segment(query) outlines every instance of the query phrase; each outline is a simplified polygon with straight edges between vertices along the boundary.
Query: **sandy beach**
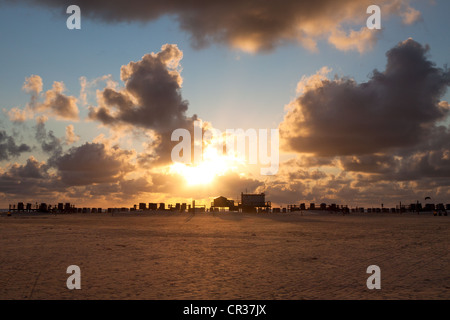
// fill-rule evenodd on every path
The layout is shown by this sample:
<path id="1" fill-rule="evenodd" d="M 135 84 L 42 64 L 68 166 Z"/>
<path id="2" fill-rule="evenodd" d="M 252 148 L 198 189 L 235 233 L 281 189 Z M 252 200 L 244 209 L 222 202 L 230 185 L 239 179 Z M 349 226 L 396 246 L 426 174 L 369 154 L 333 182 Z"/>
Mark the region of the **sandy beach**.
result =
<path id="1" fill-rule="evenodd" d="M 255 214 L 229 213 L 196 213 L 61 214 L 57 215 L 15 214 L 8 218 L 5 213 L 0 216 L 0 299 L 246 299 L 450 299 L 449 238 L 450 217 L 421 214 L 351 214 L 345 216 L 323 212 L 319 213 Z M 381 290 L 370 290 L 366 288 L 367 268 L 371 265 L 378 265 L 381 270 Z M 66 286 L 68 265 L 78 265 L 81 269 L 81 290 L 69 290 Z"/>

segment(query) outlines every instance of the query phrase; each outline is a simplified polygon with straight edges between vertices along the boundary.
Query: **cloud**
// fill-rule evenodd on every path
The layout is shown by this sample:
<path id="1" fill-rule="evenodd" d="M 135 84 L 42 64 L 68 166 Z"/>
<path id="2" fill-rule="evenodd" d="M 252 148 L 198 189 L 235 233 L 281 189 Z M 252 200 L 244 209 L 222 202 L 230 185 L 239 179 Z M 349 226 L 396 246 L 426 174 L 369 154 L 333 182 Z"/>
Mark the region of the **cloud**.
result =
<path id="1" fill-rule="evenodd" d="M 45 162 L 40 162 L 33 157 L 29 158 L 24 165 L 15 163 L 0 170 L 0 194 L 7 195 L 9 199 L 17 199 L 17 201 L 45 202 L 53 204 L 61 199 L 70 199 L 78 204 L 88 201 L 89 205 L 95 203 L 111 201 L 123 203 L 124 200 L 130 201 L 142 193 L 148 192 L 151 186 L 145 177 L 136 176 L 130 179 L 125 176 L 130 173 L 134 175 L 136 167 L 131 163 L 135 155 L 134 151 L 123 150 L 116 146 L 111 147 L 102 143 L 86 143 L 79 147 L 74 147 L 63 153 L 53 155 Z"/>
<path id="2" fill-rule="evenodd" d="M 349 171 L 383 174 L 384 173 L 392 172 L 393 168 L 399 165 L 400 160 L 390 155 L 379 155 L 375 154 L 373 155 L 351 156 L 346 156 L 340 157 L 340 163 L 344 170 Z"/>
<path id="3" fill-rule="evenodd" d="M 78 199 L 83 202 L 92 203 L 106 202 L 108 206 L 131 207 L 133 203 L 137 203 L 137 198 L 141 198 L 139 201 L 142 201 L 142 196 L 143 194 L 147 193 L 151 186 L 147 180 L 141 177 L 136 179 L 122 180 L 115 182 L 77 186 L 69 188 L 67 194 L 70 198 Z"/>
<path id="4" fill-rule="evenodd" d="M 450 104 L 446 101 L 442 101 L 440 102 L 439 103 L 439 107 L 440 107 L 445 110 L 449 110 L 450 108 Z"/>
<path id="5" fill-rule="evenodd" d="M 355 50 L 361 53 L 371 50 L 376 43 L 379 32 L 375 30 L 371 30 L 363 26 L 359 31 L 351 30 L 348 35 L 340 29 L 336 29 L 332 31 L 330 37 L 329 35 L 328 41 L 334 45 L 338 49 L 342 51 L 346 51 Z"/>
<path id="6" fill-rule="evenodd" d="M 269 181 L 263 187 L 258 190 L 266 193 L 266 198 L 273 202 L 273 206 L 281 205 L 306 203 L 307 207 L 311 203 L 315 203 L 317 207 L 321 203 L 325 203 L 328 205 L 334 203 L 340 205 L 371 207 L 375 206 L 379 208 L 382 202 L 385 207 L 394 206 L 400 202 L 404 203 L 412 203 L 422 198 L 422 194 L 427 194 L 432 193 L 436 198 L 445 199 L 449 190 L 448 186 L 442 187 L 435 183 L 426 183 L 422 181 L 418 183 L 410 181 L 380 180 L 379 176 L 352 173 L 341 171 L 337 174 L 328 174 L 318 179 L 304 179 L 300 176 L 292 180 L 287 179 L 287 176 L 278 176 L 275 180 Z M 302 168 L 296 167 L 290 167 L 289 170 L 294 172 Z"/>
<path id="7" fill-rule="evenodd" d="M 151 145 L 154 152 L 149 156 L 152 161 L 159 156 L 159 161 L 165 162 L 169 160 L 171 151 L 174 144 L 171 140 L 172 131 L 181 127 L 193 131 L 193 123 L 197 118 L 196 114 L 189 118 L 186 114 L 188 107 L 188 102 L 182 98 L 181 92 L 182 78 L 180 72 L 180 61 L 183 56 L 182 52 L 176 45 L 164 44 L 159 53 L 152 53 L 144 55 L 141 60 L 122 66 L 121 71 L 121 79 L 126 86 L 118 89 L 111 87 L 107 87 L 98 94 L 98 106 L 89 108 L 89 118 L 112 128 L 120 128 L 149 130 L 153 132 L 154 141 Z"/>
<path id="8" fill-rule="evenodd" d="M 38 117 L 37 120 L 35 136 L 36 140 L 41 144 L 41 148 L 45 153 L 49 154 L 53 157 L 62 153 L 62 146 L 61 139 L 57 138 L 52 130 L 47 133 L 45 122 L 48 119 L 45 117 Z"/>
<path id="9" fill-rule="evenodd" d="M 14 177 L 19 178 L 41 179 L 48 174 L 46 172 L 47 167 L 46 167 L 44 162 L 40 162 L 32 156 L 27 160 L 26 165 L 13 164 L 9 170 L 9 174 Z"/>
<path id="10" fill-rule="evenodd" d="M 139 62 L 132 62 L 121 67 L 121 79 L 125 84 L 125 88 L 118 90 L 111 88 L 104 89 L 101 93 L 100 107 L 90 109 L 89 117 L 106 125 L 128 125 L 151 129 L 158 131 L 164 131 L 168 128 L 175 128 L 184 127 L 188 120 L 185 114 L 188 108 L 188 102 L 183 100 L 180 92 L 182 81 L 178 68 L 183 55 L 176 45 L 165 44 L 159 53 L 145 54 Z"/>
<path id="11" fill-rule="evenodd" d="M 408 7 L 406 11 L 402 12 L 400 15 L 402 18 L 403 23 L 407 25 L 413 24 L 417 22 L 422 20 L 422 18 L 421 13 L 417 10 L 411 7 Z"/>
<path id="12" fill-rule="evenodd" d="M 338 165 L 336 157 L 327 157 L 323 156 L 319 157 L 311 155 L 302 154 L 300 155 L 296 155 L 298 156 L 294 159 L 287 160 L 285 164 L 289 166 L 305 168 L 318 167 L 335 167 Z"/>
<path id="13" fill-rule="evenodd" d="M 147 179 L 143 177 L 142 177 L 134 179 L 125 180 L 119 181 L 118 196 L 123 199 L 126 199 L 130 197 L 134 197 L 143 193 L 148 192 L 151 187 L 151 186 Z"/>
<path id="14" fill-rule="evenodd" d="M 27 104 L 23 110 L 18 108 L 13 108 L 8 111 L 8 115 L 11 121 L 16 122 L 23 122 L 34 117 L 36 113 L 41 113 L 64 120 L 79 120 L 79 111 L 77 105 L 77 98 L 70 96 L 64 95 L 65 87 L 63 82 L 54 81 L 52 88 L 44 93 L 42 92 L 43 84 L 42 78 L 36 74 L 26 78 L 22 89 L 26 92 L 31 94 L 30 102 Z M 44 102 L 40 102 L 41 98 L 43 98 Z"/>
<path id="15" fill-rule="evenodd" d="M 22 143 L 23 144 L 17 145 L 15 140 L 14 137 L 10 136 L 4 130 L 0 130 L 0 161 L 4 160 L 8 160 L 12 157 L 17 157 L 21 155 L 22 153 L 31 151 L 31 147 L 26 144 Z"/>
<path id="16" fill-rule="evenodd" d="M 38 109 L 38 104 L 39 96 L 43 89 L 43 83 L 42 78 L 38 75 L 32 75 L 25 78 L 25 81 L 22 87 L 22 91 L 23 90 L 31 95 L 30 101 L 23 110 L 18 108 L 13 108 L 7 113 L 11 121 L 19 123 L 23 122 L 34 117 L 35 109 Z"/>
<path id="17" fill-rule="evenodd" d="M 68 186 L 76 186 L 116 182 L 121 181 L 125 175 L 133 170 L 134 166 L 130 163 L 133 152 L 121 149 L 117 147 L 107 148 L 104 144 L 98 143 L 85 143 L 83 145 L 69 149 L 66 153 L 54 158 L 51 164 L 57 169 L 61 182 Z"/>
<path id="18" fill-rule="evenodd" d="M 328 74 L 333 70 L 329 68 L 325 66 L 324 66 L 312 76 L 302 76 L 301 80 L 298 82 L 296 90 L 297 94 L 302 94 L 307 91 L 310 90 L 319 88 L 322 86 L 322 82 L 327 79 L 327 74 Z"/>
<path id="19" fill-rule="evenodd" d="M 112 75 L 108 74 L 110 75 L 106 75 L 90 80 L 83 76 L 79 78 L 80 86 L 81 87 L 79 96 L 79 100 L 82 105 L 87 105 L 88 103 L 88 96 L 90 93 L 91 89 L 99 85 L 99 83 L 104 82 L 106 83 L 106 87 L 109 88 L 115 88 L 119 85 L 112 79 Z"/>
<path id="20" fill-rule="evenodd" d="M 309 88 L 290 104 L 288 111 L 280 127 L 280 133 L 284 147 L 288 150 L 303 153 L 309 153 L 321 156 L 352 155 L 362 155 L 415 146 L 428 139 L 436 122 L 447 118 L 448 110 L 440 100 L 450 84 L 450 72 L 446 69 L 440 69 L 427 59 L 428 46 L 423 46 L 409 38 L 387 52 L 387 64 L 383 73 L 375 70 L 367 82 L 359 84 L 348 78 L 336 78 L 332 80 L 321 80 L 321 84 Z"/>
<path id="21" fill-rule="evenodd" d="M 386 53 L 387 63 L 384 71 L 374 70 L 367 82 L 359 83 L 349 78 L 335 76 L 333 80 L 326 79 L 331 69 L 325 67 L 310 77 L 303 77 L 298 84 L 298 97 L 287 106 L 284 121 L 280 124 L 281 142 L 286 151 L 295 152 L 298 156 L 281 164 L 278 176 L 266 183 L 263 189 L 275 203 L 292 203 L 295 194 L 300 202 L 319 202 L 377 206 L 374 200 L 382 202 L 386 205 L 423 199 L 422 194 L 433 194 L 437 202 L 445 202 L 450 194 L 450 127 L 448 123 L 448 102 L 442 100 L 450 84 L 450 71 L 446 68 L 438 68 L 429 58 L 429 48 L 409 39 L 400 43 Z"/>
<path id="22" fill-rule="evenodd" d="M 80 139 L 80 136 L 75 134 L 74 130 L 74 126 L 71 124 L 66 127 L 66 135 L 65 139 L 67 144 L 72 144 L 76 142 Z"/>
<path id="23" fill-rule="evenodd" d="M 417 145 L 391 150 L 385 153 L 375 153 L 359 155 L 342 155 L 334 157 L 299 155 L 280 164 L 279 174 L 266 182 L 259 191 L 265 191 L 271 201 L 277 204 L 299 204 L 297 202 L 334 203 L 364 206 L 378 206 L 384 202 L 385 206 L 389 206 L 401 203 L 414 202 L 418 199 L 423 199 L 423 194 L 433 194 L 436 202 L 446 202 L 450 193 L 450 128 L 442 125 L 431 128 L 429 136 Z"/>
<path id="24" fill-rule="evenodd" d="M 441 126 L 432 128 L 428 139 L 420 144 L 412 148 L 402 149 L 397 150 L 389 154 L 377 154 L 340 157 L 340 163 L 343 169 L 347 171 L 372 174 L 376 174 L 376 179 L 390 181 L 394 180 L 399 181 L 421 181 L 429 179 L 437 181 L 444 180 L 449 186 L 450 168 L 450 130 L 448 127 Z"/>
<path id="25" fill-rule="evenodd" d="M 304 199 L 308 199 L 308 189 L 306 185 L 300 181 L 293 183 L 288 183 L 278 180 L 278 181 L 271 183 L 265 185 L 264 188 L 259 189 L 258 192 L 265 192 L 266 196 L 266 199 L 271 201 L 274 207 L 277 205 L 298 204 Z"/>
<path id="26" fill-rule="evenodd" d="M 22 123 L 29 119 L 31 119 L 34 117 L 34 113 L 28 106 L 23 110 L 16 107 L 12 108 L 9 110 L 3 109 L 3 110 L 8 116 L 10 120 L 11 121 L 15 123 Z"/>
<path id="27" fill-rule="evenodd" d="M 170 16 L 177 20 L 181 29 L 191 34 L 191 41 L 195 47 L 203 47 L 213 42 L 218 43 L 223 43 L 229 46 L 252 52 L 270 50 L 280 45 L 291 42 L 299 42 L 309 49 L 315 49 L 317 40 L 326 38 L 336 30 L 342 29 L 342 25 L 358 25 L 358 29 L 365 24 L 367 18 L 366 9 L 374 1 L 366 0 L 320 0 L 316 1 L 300 0 L 290 0 L 270 1 L 250 0 L 246 1 L 236 0 L 200 1 L 171 0 L 162 2 L 137 0 L 133 1 L 92 1 L 82 0 L 76 2 L 81 8 L 83 16 L 110 23 L 139 21 L 144 22 L 152 21 L 164 16 Z M 418 19 L 418 11 L 410 7 L 408 0 L 383 0 L 376 3 L 383 9 L 383 15 L 395 14 L 401 15 L 404 22 L 410 24 Z M 358 36 L 350 31 L 350 40 L 352 45 L 343 45 L 345 34 L 340 34 L 338 42 L 335 36 L 331 38 L 333 44 L 339 44 L 339 48 L 360 50 L 375 40 L 365 32 Z M 68 1 L 46 0 L 29 0 L 28 3 L 51 7 L 65 12 L 65 8 L 73 2 Z M 364 44 L 356 45 L 356 38 L 360 39 Z"/>
<path id="28" fill-rule="evenodd" d="M 30 75 L 32 76 L 26 78 L 22 88 L 25 92 L 33 94 L 33 95 L 37 95 L 42 92 L 43 86 L 43 82 L 41 77 L 37 75 Z"/>
<path id="29" fill-rule="evenodd" d="M 37 105 L 37 110 L 41 111 L 43 110 L 51 112 L 51 115 L 54 115 L 59 118 L 66 120 L 78 120 L 79 111 L 76 104 L 77 100 L 74 96 L 67 96 L 63 94 L 65 87 L 63 82 L 59 82 L 55 81 L 53 84 L 52 89 L 45 92 L 45 101 Z"/>
<path id="30" fill-rule="evenodd" d="M 48 167 L 44 162 L 40 162 L 33 157 L 30 157 L 24 165 L 16 164 L 18 163 L 11 164 L 5 172 L 0 173 L 0 193 L 8 195 L 8 198 L 15 196 L 20 197 L 21 201 L 28 199 L 28 201 L 34 201 L 33 197 L 37 195 L 54 200 L 54 197 L 59 187 L 58 183 L 47 173 Z M 38 200 L 42 202 L 42 198 Z"/>

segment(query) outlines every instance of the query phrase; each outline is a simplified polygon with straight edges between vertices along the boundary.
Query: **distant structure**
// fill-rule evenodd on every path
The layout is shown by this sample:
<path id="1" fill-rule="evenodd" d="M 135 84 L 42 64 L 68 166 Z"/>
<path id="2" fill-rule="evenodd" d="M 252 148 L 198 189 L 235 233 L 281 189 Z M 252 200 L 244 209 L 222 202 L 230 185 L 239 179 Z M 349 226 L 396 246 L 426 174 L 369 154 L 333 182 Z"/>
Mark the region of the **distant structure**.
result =
<path id="1" fill-rule="evenodd" d="M 240 206 L 243 212 L 269 211 L 271 207 L 271 203 L 270 201 L 266 202 L 265 199 L 265 195 L 264 193 L 258 194 L 247 194 L 241 193 L 241 201 Z"/>
<path id="2" fill-rule="evenodd" d="M 228 200 L 226 197 L 220 196 L 216 198 L 215 198 L 211 204 L 211 210 L 214 211 L 218 211 L 222 210 L 223 212 L 227 207 L 229 211 L 234 211 L 235 209 L 235 205 L 234 200 Z"/>
<path id="3" fill-rule="evenodd" d="M 318 210 L 344 214 L 349 213 L 399 213 L 414 212 L 418 214 L 421 212 L 433 212 L 434 215 L 442 215 L 447 216 L 447 211 L 450 211 L 450 203 L 426 203 L 423 205 L 418 200 L 414 203 L 407 205 L 400 203 L 394 207 L 388 208 L 381 204 L 381 207 L 370 207 L 366 208 L 360 207 L 351 208 L 347 205 L 332 203 L 328 205 L 325 202 L 317 203 L 310 202 L 308 207 L 306 203 L 294 204 L 289 204 L 284 208 L 272 208 L 271 202 L 266 200 L 265 193 L 254 194 L 241 192 L 241 196 L 240 200 L 232 200 L 222 196 L 213 199 L 211 203 L 211 207 L 207 209 L 205 204 L 198 205 L 194 199 L 191 204 L 184 203 L 168 204 L 163 202 L 159 203 L 144 203 L 134 204 L 132 208 L 108 208 L 104 210 L 100 208 L 77 207 L 73 204 L 60 202 L 55 204 L 42 203 L 34 202 L 36 204 L 20 202 L 16 204 L 9 204 L 9 216 L 11 212 L 20 213 L 42 212 L 49 213 L 88 213 L 94 214 L 103 213 L 146 212 L 153 211 L 176 212 L 189 212 L 191 213 L 229 211 L 242 212 L 266 212 L 283 213 L 301 211 L 311 211 Z"/>
<path id="4" fill-rule="evenodd" d="M 9 211 L 21 212 L 25 212 L 29 213 L 33 212 L 54 213 L 77 213 L 77 208 L 73 205 L 69 203 L 64 203 L 66 204 L 60 203 L 54 205 L 43 203 L 38 204 L 37 201 L 34 206 L 30 203 L 26 203 L 26 205 L 22 202 L 18 202 L 16 209 L 16 205 L 9 205 Z"/>
<path id="5" fill-rule="evenodd" d="M 288 211 L 291 212 L 300 211 L 302 210 L 300 206 L 294 205 L 288 205 L 287 208 Z M 273 208 L 272 211 L 275 212 L 279 212 L 279 210 L 275 210 L 275 208 Z"/>
<path id="6" fill-rule="evenodd" d="M 192 206 L 190 206 L 189 210 L 188 208 L 188 212 L 196 213 L 197 212 L 206 212 L 206 205 L 196 205 L 195 200 L 192 201 Z"/>

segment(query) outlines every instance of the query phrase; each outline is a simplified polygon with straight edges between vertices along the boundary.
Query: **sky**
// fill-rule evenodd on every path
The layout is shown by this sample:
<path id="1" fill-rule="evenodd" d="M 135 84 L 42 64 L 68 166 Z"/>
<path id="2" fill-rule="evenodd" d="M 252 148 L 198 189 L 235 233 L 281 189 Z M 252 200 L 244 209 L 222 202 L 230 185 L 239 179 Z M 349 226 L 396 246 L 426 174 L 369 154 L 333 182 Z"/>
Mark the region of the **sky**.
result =
<path id="1" fill-rule="evenodd" d="M 74 1 L 32 0 L 16 2 L 1 0 L 0 8 L 0 208 L 16 202 L 70 202 L 80 206 L 129 207 L 141 202 L 191 202 L 209 204 L 214 197 L 223 196 L 238 200 L 241 192 L 264 192 L 274 206 L 304 203 L 335 203 L 356 206 L 392 207 L 398 204 L 421 202 L 429 195 L 434 203 L 450 203 L 450 133 L 449 128 L 450 74 L 447 68 L 450 59 L 449 2 L 392 0 L 374 1 L 341 0 L 301 1 L 181 1 Z M 194 136 L 194 126 L 200 119 L 203 130 L 243 129 L 258 133 L 275 129 L 279 131 L 279 148 L 273 139 L 269 145 L 279 162 L 276 172 L 261 174 L 267 163 L 253 163 L 248 155 L 218 152 L 213 140 L 203 139 L 203 160 L 192 164 L 176 163 L 171 155 L 179 142 L 170 138 L 178 128 Z M 75 3 L 81 10 L 81 29 L 68 29 L 66 22 L 71 15 L 65 9 Z M 381 30 L 369 29 L 366 23 L 371 14 L 365 11 L 371 5 L 380 6 Z M 248 139 L 248 149 L 261 142 Z"/>

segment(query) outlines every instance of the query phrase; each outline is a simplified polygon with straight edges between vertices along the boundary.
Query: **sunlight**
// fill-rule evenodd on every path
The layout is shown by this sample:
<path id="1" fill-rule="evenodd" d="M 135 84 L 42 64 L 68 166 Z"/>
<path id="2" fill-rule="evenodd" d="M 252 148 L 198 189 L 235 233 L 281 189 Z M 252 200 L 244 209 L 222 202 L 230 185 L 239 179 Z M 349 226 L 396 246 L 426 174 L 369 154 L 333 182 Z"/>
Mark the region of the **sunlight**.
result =
<path id="1" fill-rule="evenodd" d="M 174 173 L 179 174 L 184 177 L 188 185 L 205 185 L 211 183 L 215 177 L 225 175 L 227 171 L 232 171 L 236 170 L 238 164 L 244 161 L 236 156 L 224 155 L 218 154 L 217 149 L 213 148 L 215 147 L 207 146 L 203 153 L 203 158 L 202 162 L 196 165 L 192 165 L 180 163 L 175 163 L 170 166 L 170 173 Z"/>

